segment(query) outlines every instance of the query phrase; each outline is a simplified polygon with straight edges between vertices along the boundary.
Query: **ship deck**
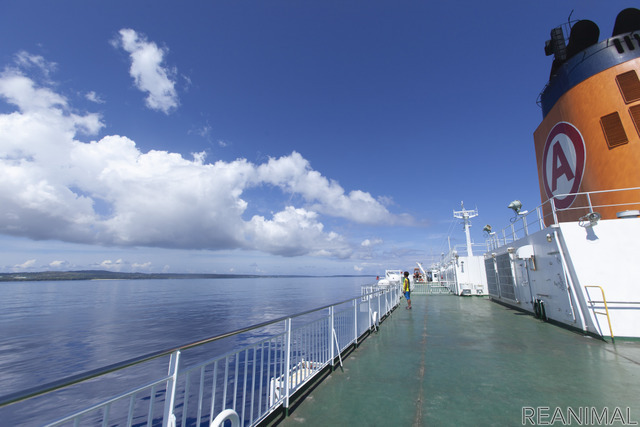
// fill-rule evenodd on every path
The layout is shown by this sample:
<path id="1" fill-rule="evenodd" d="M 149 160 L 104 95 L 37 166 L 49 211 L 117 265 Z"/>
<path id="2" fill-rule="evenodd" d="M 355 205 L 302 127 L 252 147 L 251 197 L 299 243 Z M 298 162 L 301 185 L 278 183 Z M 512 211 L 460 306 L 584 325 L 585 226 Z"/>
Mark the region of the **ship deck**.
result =
<path id="1" fill-rule="evenodd" d="M 412 297 L 413 310 L 405 310 L 404 303 L 382 324 L 380 330 L 367 338 L 344 360 L 344 370 L 338 368 L 329 374 L 292 407 L 289 414 L 279 425 L 362 425 L 371 426 L 394 425 L 404 426 L 417 425 L 532 425 L 539 422 L 561 425 L 563 421 L 582 426 L 605 414 L 606 423 L 616 416 L 617 424 L 640 422 L 640 341 L 605 342 L 540 321 L 527 314 L 494 303 L 483 297 L 421 296 Z M 568 419 L 570 410 L 583 419 Z"/>

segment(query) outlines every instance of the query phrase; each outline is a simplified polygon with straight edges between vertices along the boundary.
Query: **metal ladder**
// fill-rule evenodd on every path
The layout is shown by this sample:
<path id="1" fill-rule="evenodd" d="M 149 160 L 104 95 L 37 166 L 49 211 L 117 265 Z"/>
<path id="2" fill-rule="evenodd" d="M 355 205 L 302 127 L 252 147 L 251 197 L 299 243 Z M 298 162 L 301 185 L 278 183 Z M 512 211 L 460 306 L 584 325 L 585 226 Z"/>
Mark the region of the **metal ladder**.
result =
<path id="1" fill-rule="evenodd" d="M 611 339 L 614 343 L 614 336 L 612 328 L 606 299 L 604 291 L 601 286 L 593 285 L 589 285 L 584 288 L 596 288 L 600 289 L 602 296 L 603 301 L 592 301 L 590 295 L 588 291 L 586 292 L 589 299 L 588 303 L 590 304 L 594 314 L 603 314 L 607 316 L 608 323 Z M 605 312 L 595 311 L 594 303 L 600 303 L 600 302 L 604 303 Z"/>

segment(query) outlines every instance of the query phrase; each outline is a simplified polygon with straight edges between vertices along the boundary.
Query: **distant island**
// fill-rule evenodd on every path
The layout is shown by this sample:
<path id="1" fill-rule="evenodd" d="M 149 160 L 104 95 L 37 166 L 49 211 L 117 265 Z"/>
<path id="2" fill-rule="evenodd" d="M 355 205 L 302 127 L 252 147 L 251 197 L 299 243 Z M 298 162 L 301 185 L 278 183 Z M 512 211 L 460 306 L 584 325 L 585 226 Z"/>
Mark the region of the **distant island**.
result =
<path id="1" fill-rule="evenodd" d="M 87 280 L 131 280 L 154 279 L 221 279 L 244 278 L 313 277 L 368 277 L 371 275 L 338 275 L 322 276 L 300 275 L 259 275 L 237 274 L 192 274 L 170 273 L 128 273 L 114 272 L 102 270 L 83 270 L 79 271 L 68 271 L 60 272 L 54 271 L 6 273 L 0 273 L 0 282 L 33 281 Z"/>

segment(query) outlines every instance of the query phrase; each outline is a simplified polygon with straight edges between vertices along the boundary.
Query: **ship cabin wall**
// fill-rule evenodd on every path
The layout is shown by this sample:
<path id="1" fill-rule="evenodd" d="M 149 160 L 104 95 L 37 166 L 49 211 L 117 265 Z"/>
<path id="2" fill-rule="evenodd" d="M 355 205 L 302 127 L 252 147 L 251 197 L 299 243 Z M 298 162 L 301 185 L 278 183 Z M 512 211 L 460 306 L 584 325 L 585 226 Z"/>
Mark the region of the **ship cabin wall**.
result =
<path id="1" fill-rule="evenodd" d="M 537 315 L 544 318 L 593 335 L 605 337 L 611 336 L 640 338 L 640 262 L 636 259 L 640 249 L 640 217 L 627 219 L 601 220 L 594 225 L 586 226 L 578 222 L 566 222 L 541 230 L 484 255 L 490 298 L 496 301 Z M 606 299 L 609 312 L 609 320 L 605 313 L 604 299 Z M 540 315 L 540 302 L 544 308 L 544 314 Z"/>
<path id="2" fill-rule="evenodd" d="M 546 228 L 493 251 L 484 255 L 490 297 L 499 302 L 534 314 L 542 301 L 546 319 L 565 324 L 574 328 L 582 328 L 579 320 L 571 308 L 573 301 L 568 289 L 567 278 L 564 271 L 562 257 L 552 228 Z"/>
<path id="3" fill-rule="evenodd" d="M 619 64 L 591 76 L 565 92 L 552 107 L 534 134 L 541 200 L 545 207 L 545 224 L 550 226 L 552 216 L 549 204 L 544 204 L 550 197 L 562 194 L 640 187 L 640 87 L 640 59 L 636 58 Z M 573 199 L 569 197 L 554 199 L 557 207 L 571 209 L 558 214 L 558 221 L 575 221 L 588 212 L 589 203 L 583 195 Z M 608 193 L 595 196 L 597 200 L 591 200 L 592 205 L 614 205 L 628 202 L 629 193 Z M 612 207 L 598 210 L 604 219 L 616 218 L 616 212 L 623 209 Z"/>
<path id="4" fill-rule="evenodd" d="M 452 255 L 441 268 L 438 275 L 440 282 L 446 286 L 451 293 L 458 295 L 471 295 L 475 296 L 482 295 L 488 295 L 488 289 L 486 279 L 484 260 L 482 255 L 469 256 L 463 255 Z"/>
<path id="5" fill-rule="evenodd" d="M 628 219 L 602 220 L 592 227 L 581 227 L 574 223 L 560 223 L 562 244 L 568 256 L 572 273 L 578 286 L 578 297 L 583 308 L 589 331 L 598 335 L 607 336 L 611 335 L 606 314 L 597 314 L 606 312 L 602 293 L 607 302 L 612 331 L 615 337 L 625 337 L 640 338 L 640 263 L 637 258 L 640 251 L 640 218 L 626 218 Z"/>
<path id="6" fill-rule="evenodd" d="M 459 285 L 462 290 L 468 289 L 472 295 L 488 295 L 487 289 L 486 274 L 484 262 L 484 258 L 481 256 L 460 256 L 458 261 L 457 270 L 457 277 Z"/>

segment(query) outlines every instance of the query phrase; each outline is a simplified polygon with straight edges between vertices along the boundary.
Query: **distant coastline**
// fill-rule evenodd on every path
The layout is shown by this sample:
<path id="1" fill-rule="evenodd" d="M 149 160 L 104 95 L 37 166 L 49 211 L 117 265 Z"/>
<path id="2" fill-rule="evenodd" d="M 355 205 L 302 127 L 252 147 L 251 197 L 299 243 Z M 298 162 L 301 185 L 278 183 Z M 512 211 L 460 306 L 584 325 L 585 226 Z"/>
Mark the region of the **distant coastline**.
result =
<path id="1" fill-rule="evenodd" d="M 311 277 L 370 277 L 370 275 L 331 275 L 323 276 L 301 275 L 259 275 L 237 274 L 192 274 L 170 273 L 125 273 L 100 270 L 82 270 L 77 271 L 51 272 L 53 271 L 33 272 L 0 273 L 0 282 L 17 282 L 50 281 L 87 280 L 132 280 L 155 279 L 222 279 L 245 278 Z"/>

